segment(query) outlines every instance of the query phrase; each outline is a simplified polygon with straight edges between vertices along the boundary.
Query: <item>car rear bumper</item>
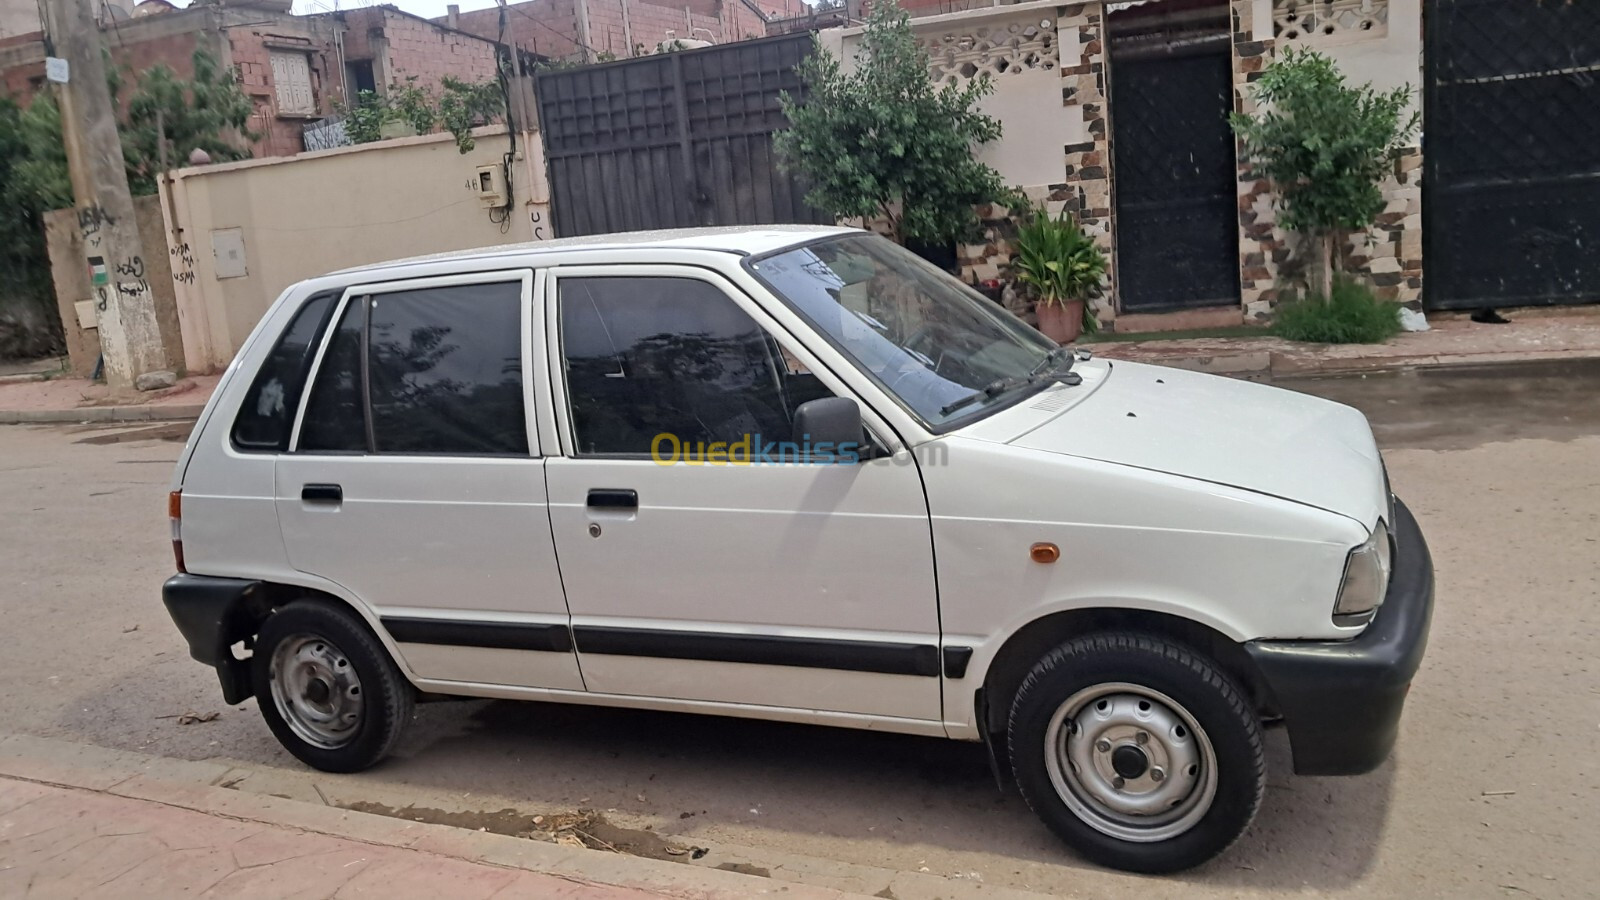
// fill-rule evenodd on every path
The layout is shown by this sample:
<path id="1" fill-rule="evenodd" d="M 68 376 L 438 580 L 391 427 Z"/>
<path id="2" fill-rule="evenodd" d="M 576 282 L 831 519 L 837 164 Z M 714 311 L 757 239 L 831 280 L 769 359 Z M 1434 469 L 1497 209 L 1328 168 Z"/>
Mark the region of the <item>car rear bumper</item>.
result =
<path id="1" fill-rule="evenodd" d="M 1404 701 L 1425 652 L 1434 598 L 1432 558 L 1413 514 L 1396 500 L 1394 531 L 1396 542 L 1395 566 L 1386 600 L 1364 632 L 1349 641 L 1254 641 L 1243 645 L 1265 679 L 1289 733 L 1296 773 L 1306 775 L 1348 775 L 1369 772 L 1384 762 L 1395 742 Z"/>
<path id="2" fill-rule="evenodd" d="M 254 620 L 248 608 L 249 595 L 262 585 L 260 581 L 184 574 L 177 574 L 165 582 L 162 589 L 163 600 L 172 619 L 188 643 L 193 658 L 217 669 L 225 700 L 229 705 L 241 702 L 252 695 L 248 663 L 234 657 L 231 647 L 235 643 L 250 637 Z"/>

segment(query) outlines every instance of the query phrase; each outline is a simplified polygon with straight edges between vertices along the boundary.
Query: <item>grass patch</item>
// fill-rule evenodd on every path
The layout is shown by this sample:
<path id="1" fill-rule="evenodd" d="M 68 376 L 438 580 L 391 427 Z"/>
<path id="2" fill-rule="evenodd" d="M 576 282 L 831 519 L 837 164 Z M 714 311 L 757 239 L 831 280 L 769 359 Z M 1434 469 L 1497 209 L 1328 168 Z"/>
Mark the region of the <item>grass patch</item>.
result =
<path id="1" fill-rule="evenodd" d="M 1275 335 L 1292 341 L 1335 344 L 1370 344 L 1383 343 L 1401 331 L 1398 304 L 1376 298 L 1368 287 L 1353 280 L 1341 279 L 1335 282 L 1331 298 L 1325 301 L 1317 294 L 1302 298 L 1287 294 L 1276 310 L 1272 331 Z"/>

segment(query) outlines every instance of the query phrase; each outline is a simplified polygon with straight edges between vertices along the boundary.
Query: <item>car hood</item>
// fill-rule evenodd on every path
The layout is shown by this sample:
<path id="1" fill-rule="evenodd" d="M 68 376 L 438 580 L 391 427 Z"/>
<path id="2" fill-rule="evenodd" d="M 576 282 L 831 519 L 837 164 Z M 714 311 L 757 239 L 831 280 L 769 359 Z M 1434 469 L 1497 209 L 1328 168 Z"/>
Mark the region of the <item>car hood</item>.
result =
<path id="1" fill-rule="evenodd" d="M 1387 491 L 1381 459 L 1366 417 L 1354 408 L 1296 392 L 1234 379 L 1136 363 L 1112 362 L 1112 372 L 1099 389 L 1063 413 L 1009 441 L 1015 446 L 1141 468 L 1231 486 L 1301 503 L 1350 517 L 1370 528 L 1386 509 Z"/>

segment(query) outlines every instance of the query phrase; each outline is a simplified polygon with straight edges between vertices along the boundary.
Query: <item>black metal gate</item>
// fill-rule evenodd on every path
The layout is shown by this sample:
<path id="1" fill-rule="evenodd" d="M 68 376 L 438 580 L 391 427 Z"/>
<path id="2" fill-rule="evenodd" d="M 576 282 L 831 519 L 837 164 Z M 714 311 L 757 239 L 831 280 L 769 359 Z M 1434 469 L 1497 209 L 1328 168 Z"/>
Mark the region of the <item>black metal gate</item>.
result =
<path id="1" fill-rule="evenodd" d="M 804 203 L 805 188 L 778 167 L 770 137 L 788 125 L 777 101 L 781 90 L 799 97 L 802 88 L 794 68 L 811 49 L 811 36 L 803 34 L 647 57 L 601 65 L 541 73 L 535 83 L 550 174 L 555 234 L 565 236 L 646 229 L 714 225 L 832 222 L 831 218 Z"/>
<path id="2" fill-rule="evenodd" d="M 1426 68 L 1424 182 L 1425 303 L 1437 309 L 1600 301 L 1600 3 L 1576 0 L 1436 0 L 1426 7 Z"/>
<path id="3" fill-rule="evenodd" d="M 1188 44 L 1120 50 L 1114 39 L 1112 48 L 1111 115 L 1120 308 L 1131 313 L 1224 305 L 1240 303 L 1236 155 L 1227 115 L 1232 108 L 1231 65 L 1226 34 L 1219 40 L 1199 40 Z"/>

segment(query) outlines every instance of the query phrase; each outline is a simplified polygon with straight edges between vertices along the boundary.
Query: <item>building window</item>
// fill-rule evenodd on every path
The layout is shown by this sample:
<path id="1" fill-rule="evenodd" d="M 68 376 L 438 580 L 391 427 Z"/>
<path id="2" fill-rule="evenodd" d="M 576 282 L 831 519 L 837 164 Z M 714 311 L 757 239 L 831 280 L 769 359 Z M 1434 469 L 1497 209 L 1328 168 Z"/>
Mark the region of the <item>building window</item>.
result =
<path id="1" fill-rule="evenodd" d="M 1338 40 L 1382 37 L 1387 34 L 1389 0 L 1273 0 L 1273 17 L 1274 37 L 1280 41 L 1293 43 L 1304 42 L 1311 43 Z"/>
<path id="2" fill-rule="evenodd" d="M 309 54 L 290 51 L 270 51 L 270 60 L 279 114 L 304 115 L 313 115 L 317 113 L 317 106 L 311 83 Z"/>

